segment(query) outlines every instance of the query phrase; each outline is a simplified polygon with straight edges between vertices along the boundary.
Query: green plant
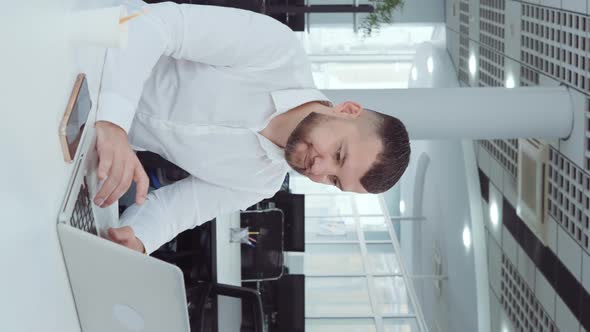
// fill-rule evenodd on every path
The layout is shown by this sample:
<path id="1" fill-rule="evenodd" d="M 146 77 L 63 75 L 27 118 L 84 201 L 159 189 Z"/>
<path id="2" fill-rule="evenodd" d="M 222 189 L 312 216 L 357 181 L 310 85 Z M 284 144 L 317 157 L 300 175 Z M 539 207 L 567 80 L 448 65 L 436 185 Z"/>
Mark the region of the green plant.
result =
<path id="1" fill-rule="evenodd" d="M 361 25 L 364 37 L 370 36 L 374 31 L 378 31 L 382 24 L 388 24 L 393 22 L 393 18 L 392 18 L 394 10 L 399 8 L 403 8 L 404 4 L 404 0 L 369 0 L 372 4 L 375 10 L 371 13 L 369 15 Z"/>

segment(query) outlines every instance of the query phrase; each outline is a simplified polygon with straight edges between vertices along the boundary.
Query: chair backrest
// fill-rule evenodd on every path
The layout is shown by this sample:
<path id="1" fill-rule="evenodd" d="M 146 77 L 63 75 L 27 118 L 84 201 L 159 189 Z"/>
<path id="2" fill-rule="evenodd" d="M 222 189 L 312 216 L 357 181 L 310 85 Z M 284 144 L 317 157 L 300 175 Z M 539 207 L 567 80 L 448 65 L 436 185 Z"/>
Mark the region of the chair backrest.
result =
<path id="1" fill-rule="evenodd" d="M 250 319 L 252 331 L 257 332 L 262 332 L 264 322 L 262 302 L 260 293 L 256 290 L 244 287 L 217 283 L 200 282 L 187 289 L 187 301 L 189 305 L 190 326 L 192 332 L 199 332 L 205 330 L 205 320 L 206 304 L 210 298 L 214 298 L 219 295 L 241 299 L 243 312 L 251 312 Z"/>

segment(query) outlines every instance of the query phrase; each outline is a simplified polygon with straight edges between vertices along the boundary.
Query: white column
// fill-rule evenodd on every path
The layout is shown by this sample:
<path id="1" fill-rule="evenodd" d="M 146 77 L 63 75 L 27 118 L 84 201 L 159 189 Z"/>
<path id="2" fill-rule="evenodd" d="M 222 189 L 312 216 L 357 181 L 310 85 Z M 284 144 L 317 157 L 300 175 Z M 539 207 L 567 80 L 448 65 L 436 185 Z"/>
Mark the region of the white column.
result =
<path id="1" fill-rule="evenodd" d="M 524 87 L 511 89 L 503 88 L 433 88 L 362 90 L 322 90 L 324 94 L 334 102 L 338 103 L 349 100 L 358 102 L 366 108 L 395 116 L 402 120 L 407 128 L 411 139 L 498 139 L 521 138 L 567 138 L 573 129 L 573 108 L 570 94 L 565 87 Z"/>

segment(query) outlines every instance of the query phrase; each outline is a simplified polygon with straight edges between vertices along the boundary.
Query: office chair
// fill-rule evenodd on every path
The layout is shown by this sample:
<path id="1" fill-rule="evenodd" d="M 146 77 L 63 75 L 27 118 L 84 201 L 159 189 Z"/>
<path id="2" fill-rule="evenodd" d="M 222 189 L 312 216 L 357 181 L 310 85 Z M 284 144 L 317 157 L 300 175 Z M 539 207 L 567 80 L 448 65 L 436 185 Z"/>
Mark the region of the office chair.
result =
<path id="1" fill-rule="evenodd" d="M 157 250 L 152 253 L 151 256 L 172 264 L 176 265 L 181 269 L 186 280 L 213 281 L 213 258 L 212 227 L 212 220 L 192 229 L 187 230 L 181 233 L 174 239 Z"/>
<path id="2" fill-rule="evenodd" d="M 208 300 L 216 296 L 220 295 L 242 299 L 242 308 L 251 308 L 252 314 L 252 332 L 262 332 L 264 320 L 262 302 L 260 292 L 249 288 L 223 284 L 215 283 L 198 282 L 197 284 L 187 289 L 187 299 L 191 332 L 205 332 L 205 321 L 206 305 Z"/>

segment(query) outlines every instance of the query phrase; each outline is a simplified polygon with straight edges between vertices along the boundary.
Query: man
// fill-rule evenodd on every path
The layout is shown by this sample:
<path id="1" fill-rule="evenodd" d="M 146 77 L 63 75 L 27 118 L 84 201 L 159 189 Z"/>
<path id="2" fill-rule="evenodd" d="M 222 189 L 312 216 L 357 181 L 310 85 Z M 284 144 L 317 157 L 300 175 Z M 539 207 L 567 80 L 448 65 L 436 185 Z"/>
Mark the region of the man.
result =
<path id="1" fill-rule="evenodd" d="M 410 152 L 408 135 L 402 123 L 397 119 L 364 109 L 358 103 L 350 102 L 334 105 L 315 88 L 306 55 L 295 35 L 289 28 L 267 16 L 229 8 L 163 3 L 149 6 L 148 13 L 130 22 L 129 48 L 122 50 L 108 50 L 96 122 L 99 163 L 99 178 L 106 180 L 93 202 L 102 207 L 112 204 L 128 189 L 133 180 L 137 183 L 136 204 L 127 209 L 121 219 L 123 227 L 109 230 L 110 239 L 135 250 L 150 253 L 182 231 L 194 227 L 223 213 L 245 208 L 277 192 L 290 166 L 313 181 L 336 186 L 344 191 L 380 193 L 395 185 L 407 166 Z M 148 150 L 159 154 L 189 172 L 191 176 L 147 195 L 148 180 L 133 150 Z"/>

